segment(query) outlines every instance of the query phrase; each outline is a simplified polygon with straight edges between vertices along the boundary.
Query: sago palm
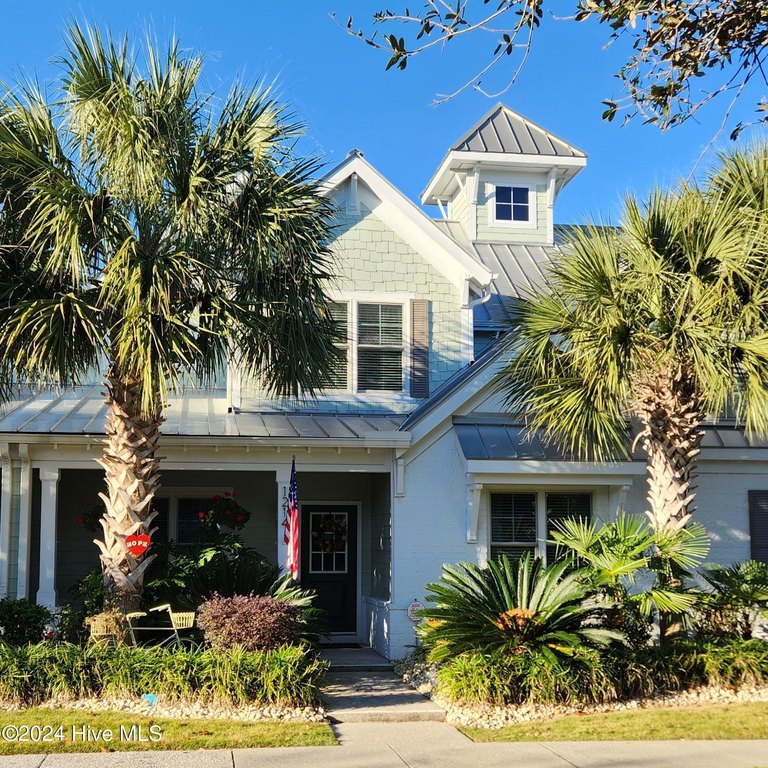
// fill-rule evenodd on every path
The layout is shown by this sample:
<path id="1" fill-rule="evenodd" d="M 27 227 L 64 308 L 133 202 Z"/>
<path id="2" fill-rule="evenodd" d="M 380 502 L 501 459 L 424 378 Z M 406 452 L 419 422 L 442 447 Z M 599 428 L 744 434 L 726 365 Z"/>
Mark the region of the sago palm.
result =
<path id="1" fill-rule="evenodd" d="M 505 555 L 482 568 L 467 561 L 456 566 L 445 565 L 439 582 L 427 584 L 427 598 L 434 606 L 419 611 L 425 622 L 418 628 L 433 661 L 442 661 L 468 651 L 520 653 L 539 651 L 549 655 L 570 654 L 580 645 L 603 645 L 625 639 L 621 633 L 601 626 L 605 608 L 611 606 L 609 601 L 596 601 L 583 573 L 564 562 L 545 567 L 542 561 L 526 554 L 515 565 Z"/>
<path id="2" fill-rule="evenodd" d="M 334 356 L 334 332 L 322 291 L 327 272 L 331 208 L 312 180 L 316 164 L 292 155 L 299 130 L 267 88 L 235 85 L 223 100 L 199 90 L 202 60 L 172 44 L 162 53 L 147 40 L 141 57 L 123 40 L 72 25 L 68 32 L 61 77 L 50 97 L 30 84 L 11 89 L 0 105 L 0 346 L 2 362 L 30 381 L 75 384 L 96 368 L 106 374 L 106 443 L 101 461 L 107 484 L 100 555 L 108 595 L 125 607 L 136 603 L 152 554 L 135 557 L 126 549 L 125 537 L 152 531 L 151 501 L 159 485 L 157 446 L 168 392 L 191 380 L 208 381 L 230 361 L 262 377 L 266 387 L 282 392 L 312 391 L 322 381 Z"/>
<path id="3" fill-rule="evenodd" d="M 510 333 L 511 357 L 499 383 L 509 408 L 533 430 L 538 430 L 580 458 L 602 460 L 628 456 L 628 421 L 633 420 L 648 462 L 648 515 L 655 530 L 683 527 L 694 507 L 694 471 L 702 437 L 701 421 L 728 413 L 751 433 L 768 433 L 768 250 L 766 243 L 768 198 L 765 194 L 768 148 L 764 145 L 726 155 L 704 191 L 689 189 L 654 194 L 643 204 L 628 198 L 620 228 L 591 226 L 575 231 L 551 272 L 548 291 L 519 302 L 513 320 L 516 328 Z"/>

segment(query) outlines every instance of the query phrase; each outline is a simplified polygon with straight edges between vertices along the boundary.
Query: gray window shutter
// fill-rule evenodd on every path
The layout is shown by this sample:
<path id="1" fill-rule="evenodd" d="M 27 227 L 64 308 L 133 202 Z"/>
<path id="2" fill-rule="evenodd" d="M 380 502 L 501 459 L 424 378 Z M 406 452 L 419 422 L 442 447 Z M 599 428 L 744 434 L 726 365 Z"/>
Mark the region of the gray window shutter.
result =
<path id="1" fill-rule="evenodd" d="M 417 398 L 426 398 L 429 394 L 429 354 L 428 350 L 429 336 L 429 300 L 415 299 L 411 301 L 411 369 L 410 392 L 411 396 Z"/>
<path id="2" fill-rule="evenodd" d="M 768 564 L 768 491 L 748 491 L 749 501 L 750 529 L 751 559 Z"/>

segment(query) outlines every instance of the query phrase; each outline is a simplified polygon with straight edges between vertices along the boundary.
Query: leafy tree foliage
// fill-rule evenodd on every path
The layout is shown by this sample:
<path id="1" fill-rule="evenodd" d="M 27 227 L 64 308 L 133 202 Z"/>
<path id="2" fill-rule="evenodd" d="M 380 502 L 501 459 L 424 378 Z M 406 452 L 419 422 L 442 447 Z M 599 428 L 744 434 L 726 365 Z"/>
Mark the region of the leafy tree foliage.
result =
<path id="1" fill-rule="evenodd" d="M 668 0 L 574 0 L 570 19 L 580 22 L 595 19 L 609 29 L 609 41 L 629 40 L 631 50 L 625 63 L 616 74 L 625 89 L 622 99 L 605 99 L 604 119 L 612 120 L 621 108 L 626 110 L 627 120 L 637 115 L 666 129 L 690 119 L 705 104 L 722 94 L 731 99 L 726 118 L 751 79 L 766 83 L 764 64 L 768 39 L 768 9 L 762 0 L 697 0 L 685 3 Z M 391 31 L 381 37 L 354 28 L 351 16 L 345 26 L 350 33 L 389 53 L 387 68 L 405 69 L 412 57 L 471 33 L 488 33 L 492 41 L 487 62 L 470 67 L 470 78 L 447 98 L 471 86 L 483 91 L 483 78 L 502 61 L 512 62 L 513 70 L 502 93 L 514 83 L 524 64 L 535 33 L 549 4 L 542 0 L 426 0 L 419 9 L 399 12 L 387 9 L 374 14 L 374 25 L 406 29 L 406 37 Z M 697 91 L 696 79 L 712 72 L 718 79 L 717 87 Z M 768 121 L 768 104 L 763 100 L 757 106 L 757 121 Z M 745 125 L 743 121 L 736 125 L 731 134 L 734 139 Z"/>

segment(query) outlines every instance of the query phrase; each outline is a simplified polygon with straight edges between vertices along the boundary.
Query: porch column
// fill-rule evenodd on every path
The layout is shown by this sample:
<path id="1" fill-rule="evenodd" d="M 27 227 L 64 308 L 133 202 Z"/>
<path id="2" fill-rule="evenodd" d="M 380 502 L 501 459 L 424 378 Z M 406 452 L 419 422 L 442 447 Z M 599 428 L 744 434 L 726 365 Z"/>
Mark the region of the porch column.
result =
<path id="1" fill-rule="evenodd" d="M 37 595 L 37 603 L 54 609 L 56 605 L 55 585 L 57 530 L 56 522 L 57 514 L 57 489 L 59 478 L 59 467 L 51 469 L 43 469 L 40 473 L 42 490 L 41 495 L 40 555 L 39 589 Z"/>
<path id="2" fill-rule="evenodd" d="M 277 496 L 277 564 L 284 569 L 287 556 L 288 548 L 284 541 L 284 534 L 283 521 L 285 513 L 284 503 L 287 498 L 290 484 L 290 465 L 286 467 L 281 467 L 276 470 Z"/>
<path id="3" fill-rule="evenodd" d="M 21 462 L 19 523 L 18 559 L 17 582 L 17 599 L 28 598 L 30 570 L 31 540 L 32 492 L 32 468 L 27 444 L 20 444 L 19 451 Z"/>
<path id="4" fill-rule="evenodd" d="M 10 563 L 9 557 L 10 539 L 11 506 L 12 494 L 13 470 L 10 454 L 10 447 L 8 443 L 1 443 L 0 448 L 0 458 L 2 462 L 2 470 L 0 494 L 0 598 L 7 596 L 8 590 Z"/>

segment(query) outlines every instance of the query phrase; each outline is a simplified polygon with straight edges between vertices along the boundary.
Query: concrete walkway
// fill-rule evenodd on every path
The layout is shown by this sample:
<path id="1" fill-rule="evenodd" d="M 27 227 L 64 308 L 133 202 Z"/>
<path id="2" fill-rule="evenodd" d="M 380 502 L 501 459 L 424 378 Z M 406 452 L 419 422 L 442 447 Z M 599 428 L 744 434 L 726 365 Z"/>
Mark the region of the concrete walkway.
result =
<path id="1" fill-rule="evenodd" d="M 329 661 L 331 665 L 321 692 L 327 716 L 334 723 L 437 721 L 445 721 L 445 711 L 428 698 L 420 694 L 394 674 L 392 664 L 369 648 L 326 648 L 321 651 L 321 657 Z"/>
<path id="2" fill-rule="evenodd" d="M 307 768 L 432 768 L 611 768 L 759 768 L 768 767 L 768 741 L 674 741 L 475 744 L 445 723 L 424 722 L 404 723 L 353 723 L 334 726 L 341 743 L 338 747 L 277 748 L 225 751 L 104 753 L 100 754 L 0 757 L 0 768 Z"/>

